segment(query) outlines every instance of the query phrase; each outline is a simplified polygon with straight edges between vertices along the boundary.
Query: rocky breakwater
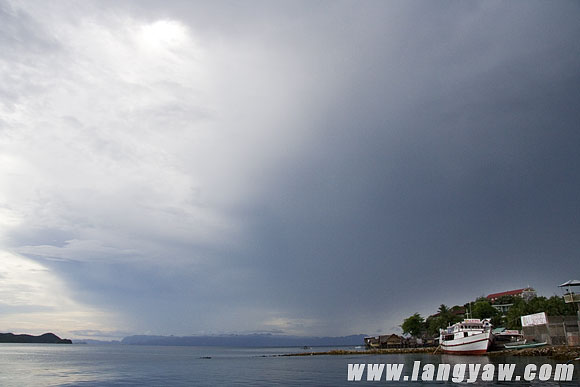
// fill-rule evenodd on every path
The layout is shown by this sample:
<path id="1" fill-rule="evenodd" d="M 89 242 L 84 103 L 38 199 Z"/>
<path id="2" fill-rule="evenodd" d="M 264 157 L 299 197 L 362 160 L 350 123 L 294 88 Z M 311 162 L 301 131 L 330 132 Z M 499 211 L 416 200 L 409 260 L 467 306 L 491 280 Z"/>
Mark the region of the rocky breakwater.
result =
<path id="1" fill-rule="evenodd" d="M 544 356 L 551 357 L 557 360 L 572 360 L 580 357 L 580 347 L 576 346 L 544 346 L 544 347 L 520 349 L 515 350 L 513 349 L 509 349 L 487 353 L 490 356 L 504 355 L 511 356 Z"/>
<path id="2" fill-rule="evenodd" d="M 398 348 L 382 349 L 356 350 L 333 350 L 321 352 L 312 352 L 292 353 L 288 354 L 274 355 L 275 356 L 304 356 L 327 355 L 357 355 L 396 354 L 419 353 L 428 353 L 430 354 L 434 352 L 436 348 L 434 347 L 418 347 L 416 348 Z"/>

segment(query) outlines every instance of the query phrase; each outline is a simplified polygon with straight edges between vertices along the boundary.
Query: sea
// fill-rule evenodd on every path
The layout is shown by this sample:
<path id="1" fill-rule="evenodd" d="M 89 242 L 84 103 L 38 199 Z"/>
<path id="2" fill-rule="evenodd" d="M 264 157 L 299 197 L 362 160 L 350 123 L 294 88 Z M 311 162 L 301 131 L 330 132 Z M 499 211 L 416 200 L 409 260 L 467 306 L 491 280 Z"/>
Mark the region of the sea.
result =
<path id="1" fill-rule="evenodd" d="M 320 352 L 337 349 L 361 349 L 353 347 L 316 347 L 305 349 L 300 347 L 280 348 L 250 348 L 107 345 L 0 344 L 0 386 L 210 386 L 329 386 L 390 385 L 402 386 L 426 384 L 453 385 L 569 386 L 580 386 L 578 370 L 574 370 L 573 379 L 567 382 L 533 380 L 529 382 L 501 381 L 485 382 L 478 379 L 475 383 L 446 381 L 430 382 L 408 380 L 392 381 L 366 381 L 366 371 L 360 381 L 348 381 L 348 364 L 404 364 L 404 374 L 411 375 L 415 362 L 420 361 L 421 368 L 425 364 L 476 364 L 490 364 L 511 363 L 516 364 L 516 374 L 522 375 L 527 364 L 536 364 L 538 369 L 545 363 L 555 367 L 557 362 L 548 358 L 536 357 L 493 357 L 481 356 L 471 357 L 423 354 L 399 354 L 377 355 L 362 354 L 346 355 L 323 355 L 288 357 L 279 355 L 294 353 Z M 578 361 L 574 368 L 580 368 Z"/>

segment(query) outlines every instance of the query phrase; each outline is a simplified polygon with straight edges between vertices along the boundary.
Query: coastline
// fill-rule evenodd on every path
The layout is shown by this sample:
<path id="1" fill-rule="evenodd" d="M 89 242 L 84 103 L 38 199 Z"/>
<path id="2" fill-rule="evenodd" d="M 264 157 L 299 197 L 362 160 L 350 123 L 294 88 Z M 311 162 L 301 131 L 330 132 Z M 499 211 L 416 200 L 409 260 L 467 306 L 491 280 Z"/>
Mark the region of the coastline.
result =
<path id="1" fill-rule="evenodd" d="M 532 356 L 530 357 L 542 356 L 551 357 L 560 360 L 571 360 L 580 357 L 580 347 L 556 346 L 544 346 L 546 347 L 519 349 L 509 349 L 489 352 L 481 356 Z M 348 355 L 371 355 L 394 354 L 401 354 L 422 353 L 433 354 L 438 347 L 422 347 L 418 348 L 400 348 L 363 350 L 359 351 L 353 350 L 335 350 L 319 352 L 310 352 L 272 355 L 279 357 L 310 356 L 331 355 L 333 356 Z"/>
<path id="2" fill-rule="evenodd" d="M 498 351 L 489 352 L 487 355 L 492 356 L 500 356 L 504 355 L 515 356 L 544 356 L 553 358 L 559 360 L 571 360 L 580 357 L 580 346 L 555 346 L 547 345 L 547 346 L 535 348 L 528 348 L 513 350 L 515 349 L 509 349 Z"/>
<path id="3" fill-rule="evenodd" d="M 417 348 L 402 348 L 380 349 L 354 350 L 334 350 L 318 352 L 311 352 L 295 353 L 275 355 L 276 356 L 305 356 L 328 355 L 366 355 L 373 354 L 371 355 L 390 354 L 396 354 L 419 353 L 433 353 L 437 347 L 419 347 Z"/>

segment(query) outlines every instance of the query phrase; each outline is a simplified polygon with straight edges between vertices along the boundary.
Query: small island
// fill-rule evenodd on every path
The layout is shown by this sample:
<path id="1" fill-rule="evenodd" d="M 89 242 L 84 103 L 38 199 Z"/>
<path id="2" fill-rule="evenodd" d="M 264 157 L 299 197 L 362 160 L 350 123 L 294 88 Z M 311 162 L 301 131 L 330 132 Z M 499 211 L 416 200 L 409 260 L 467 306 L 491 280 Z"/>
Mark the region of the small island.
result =
<path id="1" fill-rule="evenodd" d="M 62 339 L 56 335 L 52 333 L 46 333 L 39 336 L 35 336 L 26 334 L 20 334 L 16 335 L 12 333 L 0 333 L 0 343 L 30 343 L 53 344 L 72 344 L 72 341 L 69 339 Z"/>

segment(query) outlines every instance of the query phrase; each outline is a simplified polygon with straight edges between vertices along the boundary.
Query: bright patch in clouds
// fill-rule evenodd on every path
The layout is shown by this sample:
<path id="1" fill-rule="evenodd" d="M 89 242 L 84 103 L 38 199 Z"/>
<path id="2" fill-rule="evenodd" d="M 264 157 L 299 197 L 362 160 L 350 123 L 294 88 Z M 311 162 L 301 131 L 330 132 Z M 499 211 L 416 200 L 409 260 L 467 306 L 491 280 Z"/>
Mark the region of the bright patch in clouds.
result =
<path id="1" fill-rule="evenodd" d="M 156 50 L 177 48 L 185 44 L 189 40 L 187 27 L 178 21 L 170 20 L 160 20 L 141 27 L 141 37 L 143 45 L 145 45 Z"/>

